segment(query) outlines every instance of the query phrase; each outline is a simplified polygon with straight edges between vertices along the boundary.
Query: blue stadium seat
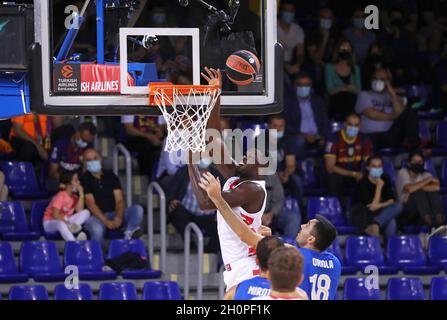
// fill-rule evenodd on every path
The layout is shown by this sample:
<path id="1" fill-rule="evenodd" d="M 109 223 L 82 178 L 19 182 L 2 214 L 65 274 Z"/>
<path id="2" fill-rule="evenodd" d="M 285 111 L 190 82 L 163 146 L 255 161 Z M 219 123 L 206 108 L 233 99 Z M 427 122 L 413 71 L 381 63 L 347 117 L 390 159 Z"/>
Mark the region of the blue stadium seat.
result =
<path id="1" fill-rule="evenodd" d="M 447 300 L 447 277 L 435 277 L 431 279 L 430 292 L 430 300 Z"/>
<path id="2" fill-rule="evenodd" d="M 142 299 L 145 300 L 184 300 L 181 294 L 180 289 L 177 283 L 172 281 L 165 281 L 163 282 L 147 282 L 144 284 L 143 291 Z"/>
<path id="3" fill-rule="evenodd" d="M 12 198 L 18 200 L 24 200 L 47 199 L 50 195 L 47 191 L 41 190 L 38 184 L 34 169 L 31 163 L 27 162 L 14 162 L 10 161 L 0 163 L 0 168 L 5 175 L 5 182 L 9 189 L 9 192 Z"/>
<path id="4" fill-rule="evenodd" d="M 394 236 L 388 239 L 387 250 L 387 255 L 389 264 L 403 270 L 405 274 L 438 274 L 440 270 L 438 267 L 427 265 L 427 260 L 422 245 L 421 241 L 418 236 Z"/>
<path id="5" fill-rule="evenodd" d="M 418 278 L 409 278 L 403 277 L 405 278 L 392 278 L 388 280 L 387 291 L 387 300 L 425 300 L 425 295 L 423 286 L 422 281 Z"/>
<path id="6" fill-rule="evenodd" d="M 309 160 L 297 161 L 297 167 L 301 172 L 301 177 L 303 181 L 304 191 L 305 195 L 310 196 L 315 196 L 324 194 L 324 189 L 319 186 L 319 182 L 315 170 L 315 168 L 312 161 Z"/>
<path id="7" fill-rule="evenodd" d="M 67 289 L 64 284 L 59 284 L 55 287 L 54 298 L 56 300 L 93 300 L 93 295 L 92 290 L 89 284 L 85 283 L 81 283 L 78 285 L 78 289 Z"/>
<path id="8" fill-rule="evenodd" d="M 10 288 L 9 295 L 9 300 L 48 300 L 48 293 L 46 288 L 42 285 L 26 285 L 24 286 L 14 286 Z"/>
<path id="9" fill-rule="evenodd" d="M 40 234 L 35 232 L 30 231 L 26 218 L 25 211 L 22 204 L 18 202 L 0 202 L 0 235 L 3 240 L 8 241 L 35 240 L 39 238 Z"/>
<path id="10" fill-rule="evenodd" d="M 432 142 L 432 138 L 427 122 L 423 121 L 419 121 L 419 138 L 421 142 L 423 145 L 427 145 L 431 143 Z"/>
<path id="11" fill-rule="evenodd" d="M 447 271 L 447 236 L 439 237 L 441 236 L 435 236 L 430 238 L 428 252 L 428 257 L 431 264 L 432 265 L 439 267 Z"/>
<path id="12" fill-rule="evenodd" d="M 289 210 L 299 215 L 301 215 L 301 211 L 297 200 L 294 198 L 289 196 L 285 198 L 285 202 L 284 206 Z"/>
<path id="13" fill-rule="evenodd" d="M 32 231 L 44 235 L 46 239 L 51 240 L 63 240 L 59 232 L 45 232 L 43 228 L 43 219 L 44 213 L 49 204 L 49 201 L 34 201 L 31 208 L 30 221 Z"/>
<path id="14" fill-rule="evenodd" d="M 148 268 L 143 270 L 125 270 L 121 273 L 124 279 L 150 279 L 157 278 L 161 277 L 162 273 L 160 270 L 151 270 L 148 255 L 144 246 L 144 242 L 141 240 L 113 240 L 110 242 L 109 249 L 107 259 L 112 259 L 121 255 L 126 252 L 133 252 L 137 253 L 142 257 L 148 261 Z"/>
<path id="15" fill-rule="evenodd" d="M 20 273 L 18 270 L 15 260 L 13 251 L 11 245 L 7 242 L 0 242 L 0 283 L 14 283 L 27 282 L 28 278 L 28 274 Z"/>
<path id="16" fill-rule="evenodd" d="M 365 278 L 349 278 L 345 280 L 344 285 L 343 296 L 343 300 L 381 300 L 381 294 L 380 289 L 370 289 L 366 288 L 365 283 Z"/>
<path id="17" fill-rule="evenodd" d="M 354 266 L 351 266 L 347 265 L 346 261 L 343 255 L 340 244 L 338 240 L 339 239 L 335 239 L 331 245 L 327 250 L 329 252 L 336 256 L 339 260 L 342 266 L 341 274 L 344 275 L 352 275 L 356 274 L 358 268 Z"/>
<path id="18" fill-rule="evenodd" d="M 104 259 L 101 246 L 97 241 L 89 240 L 91 241 L 72 241 L 66 242 L 64 252 L 64 265 L 76 265 L 79 270 L 79 276 L 81 280 L 99 280 L 116 279 L 116 272 L 112 271 L 103 271 L 104 265 Z"/>
<path id="19" fill-rule="evenodd" d="M 320 214 L 324 216 L 332 222 L 337 228 L 340 234 L 351 234 L 356 232 L 355 227 L 347 225 L 345 217 L 342 211 L 340 203 L 338 198 L 334 197 L 309 197 L 308 202 L 307 215 L 309 220 L 315 218 L 316 214 Z"/>
<path id="20" fill-rule="evenodd" d="M 426 158 L 425 161 L 424 165 L 424 169 L 433 175 L 433 177 L 437 177 L 438 176 L 437 174 L 433 160 L 429 158 Z M 407 159 L 402 159 L 401 164 L 401 168 L 407 167 L 408 162 Z"/>
<path id="21" fill-rule="evenodd" d="M 332 122 L 331 125 L 331 131 L 332 135 L 334 133 L 340 132 L 339 131 L 343 128 L 344 124 L 343 122 Z"/>
<path id="22" fill-rule="evenodd" d="M 394 266 L 387 266 L 385 263 L 385 259 L 381 248 L 380 239 L 376 237 L 362 236 L 349 236 L 346 241 L 346 260 L 347 264 L 351 266 L 355 266 L 363 270 L 366 266 L 370 265 L 374 265 L 378 267 L 380 274 L 395 274 L 398 272 L 398 268 Z"/>
<path id="23" fill-rule="evenodd" d="M 25 273 L 34 278 L 34 280 L 43 282 L 50 281 L 61 281 L 66 278 L 59 256 L 58 250 L 54 242 L 48 241 L 35 241 L 31 242 L 23 242 L 21 247 L 19 261 L 20 270 Z"/>
<path id="24" fill-rule="evenodd" d="M 447 121 L 443 121 L 438 124 L 436 132 L 436 144 L 443 149 L 444 153 L 447 153 Z"/>
<path id="25" fill-rule="evenodd" d="M 390 178 L 393 185 L 394 186 L 396 182 L 397 176 L 396 171 L 393 164 L 390 160 L 384 159 L 383 160 L 383 169 L 385 174 Z"/>
<path id="26" fill-rule="evenodd" d="M 134 284 L 129 282 L 123 283 L 101 283 L 99 290 L 99 300 L 138 300 L 137 291 Z"/>
<path id="27" fill-rule="evenodd" d="M 441 193 L 447 193 L 447 159 L 445 159 L 442 161 L 441 168 Z"/>

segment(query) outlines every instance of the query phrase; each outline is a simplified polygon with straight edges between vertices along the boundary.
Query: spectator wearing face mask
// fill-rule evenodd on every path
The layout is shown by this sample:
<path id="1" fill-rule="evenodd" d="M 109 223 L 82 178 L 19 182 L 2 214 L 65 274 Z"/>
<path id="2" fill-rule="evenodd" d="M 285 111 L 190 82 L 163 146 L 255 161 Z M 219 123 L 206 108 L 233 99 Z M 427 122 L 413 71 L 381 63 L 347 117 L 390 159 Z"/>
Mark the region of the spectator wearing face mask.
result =
<path id="1" fill-rule="evenodd" d="M 290 138 L 285 137 L 285 118 L 281 115 L 274 115 L 269 118 L 268 127 L 270 135 L 273 135 L 277 142 L 276 146 L 269 147 L 269 150 L 276 150 L 277 154 L 277 168 L 278 176 L 286 192 L 291 196 L 295 198 L 303 211 L 305 206 L 304 202 L 303 187 L 301 178 L 297 174 L 296 162 L 297 156 Z M 272 129 L 277 130 L 274 134 Z"/>
<path id="2" fill-rule="evenodd" d="M 113 230 L 124 229 L 124 233 L 125 239 L 136 239 L 141 237 L 142 231 L 140 227 L 143 217 L 143 208 L 139 205 L 133 205 L 127 208 L 125 201 L 119 178 L 112 172 L 102 170 L 101 157 L 96 150 L 90 148 L 85 150 L 83 159 L 87 172 L 82 176 L 81 181 L 85 191 L 85 199 L 87 208 L 90 210 L 92 216 L 85 223 L 84 228 L 87 232 L 90 239 L 103 243 L 104 237 L 106 230 Z"/>
<path id="3" fill-rule="evenodd" d="M 285 132 L 286 136 L 291 138 L 291 142 L 296 155 L 298 159 L 303 159 L 306 155 L 306 150 L 313 148 L 322 150 L 329 132 L 329 120 L 327 116 L 327 109 L 324 100 L 312 92 L 312 80 L 306 73 L 302 72 L 295 77 L 293 90 L 288 94 L 286 94 L 284 116 L 286 120 L 286 127 Z"/>
<path id="4" fill-rule="evenodd" d="M 388 69 L 377 69 L 374 73 L 371 82 L 371 91 L 362 91 L 358 96 L 355 109 L 362 116 L 360 131 L 363 133 L 368 134 L 376 151 L 385 148 L 389 148 L 406 146 L 410 149 L 415 148 L 419 146 L 418 122 L 417 115 L 410 109 L 404 106 L 402 98 L 398 96 L 391 84 L 391 75 Z"/>
<path id="5" fill-rule="evenodd" d="M 367 58 L 361 68 L 362 74 L 362 84 L 363 90 L 371 90 L 371 80 L 372 76 L 377 69 L 386 68 L 387 64 L 387 59 L 385 58 L 384 49 L 380 42 L 374 42 L 369 49 Z"/>
<path id="6" fill-rule="evenodd" d="M 346 117 L 344 127 L 338 132 L 333 134 L 326 144 L 325 157 L 325 167 L 328 174 L 327 179 L 328 195 L 340 198 L 349 188 L 354 188 L 356 184 L 363 178 L 361 167 L 362 161 L 366 161 L 372 154 L 372 146 L 370 140 L 364 135 L 359 133 L 360 121 L 360 115 L 353 113 Z"/>
<path id="7" fill-rule="evenodd" d="M 420 151 L 414 151 L 409 154 L 408 161 L 408 166 L 399 170 L 396 183 L 396 187 L 399 200 L 403 205 L 403 213 L 400 217 L 399 224 L 403 226 L 408 225 L 420 225 L 422 222 L 430 228 L 442 226 L 445 222 L 439 190 L 440 190 L 440 183 L 438 179 L 434 177 L 424 169 L 424 157 Z"/>
<path id="8" fill-rule="evenodd" d="M 58 183 L 60 171 L 68 171 L 81 173 L 82 169 L 82 157 L 84 150 L 88 147 L 92 147 L 97 130 L 94 124 L 90 122 L 83 122 L 70 138 L 63 138 L 56 141 L 54 143 L 50 153 L 49 178 L 47 182 L 47 188 L 50 192 L 58 190 Z"/>
<path id="9" fill-rule="evenodd" d="M 353 12 L 352 21 L 352 26 L 343 31 L 343 36 L 347 39 L 353 44 L 353 48 L 358 62 L 359 64 L 363 64 L 367 56 L 368 50 L 372 43 L 376 40 L 376 36 L 374 32 L 365 28 L 365 17 L 364 8 L 358 8 Z"/>
<path id="10" fill-rule="evenodd" d="M 396 234 L 397 230 L 396 218 L 399 216 L 402 210 L 402 205 L 396 201 L 393 190 L 391 181 L 389 177 L 383 173 L 383 164 L 382 159 L 378 156 L 371 156 L 366 163 L 366 172 L 364 176 L 356 186 L 356 190 L 353 201 L 353 205 L 350 216 L 353 225 L 356 227 L 359 234 L 366 234 L 372 236 L 379 236 L 383 233 L 387 238 Z"/>
<path id="11" fill-rule="evenodd" d="M 298 73 L 304 58 L 304 49 L 305 35 L 303 30 L 299 25 L 295 23 L 295 6 L 294 2 L 291 1 L 287 2 L 282 2 L 280 9 L 280 14 L 278 20 L 278 26 L 277 30 L 278 42 L 282 44 L 284 48 L 284 60 L 287 74 L 292 76 Z"/>
<path id="12" fill-rule="evenodd" d="M 326 90 L 329 96 L 329 117 L 337 121 L 343 121 L 347 115 L 353 112 L 357 95 L 361 88 L 361 78 L 360 69 L 356 63 L 356 59 L 350 42 L 345 39 L 341 39 L 337 44 L 332 63 L 325 64 L 325 74 Z"/>

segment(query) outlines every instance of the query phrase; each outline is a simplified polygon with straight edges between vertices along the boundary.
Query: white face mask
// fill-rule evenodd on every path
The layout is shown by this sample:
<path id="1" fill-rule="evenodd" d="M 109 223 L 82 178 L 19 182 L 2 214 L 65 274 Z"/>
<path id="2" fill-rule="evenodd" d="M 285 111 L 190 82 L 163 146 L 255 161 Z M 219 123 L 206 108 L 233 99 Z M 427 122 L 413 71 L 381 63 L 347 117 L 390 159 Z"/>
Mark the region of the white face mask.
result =
<path id="1" fill-rule="evenodd" d="M 371 86 L 373 91 L 378 92 L 382 92 L 385 88 L 385 82 L 382 80 L 373 80 Z"/>

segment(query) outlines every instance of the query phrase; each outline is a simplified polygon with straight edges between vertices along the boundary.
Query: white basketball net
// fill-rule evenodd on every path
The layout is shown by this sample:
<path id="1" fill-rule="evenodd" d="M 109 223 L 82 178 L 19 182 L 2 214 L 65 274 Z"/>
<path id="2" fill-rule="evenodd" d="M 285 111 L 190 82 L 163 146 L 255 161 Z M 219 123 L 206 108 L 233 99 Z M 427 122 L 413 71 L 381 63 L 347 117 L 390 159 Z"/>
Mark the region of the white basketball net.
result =
<path id="1" fill-rule="evenodd" d="M 167 139 L 165 147 L 165 151 L 170 152 L 181 150 L 189 150 L 193 152 L 204 152 L 206 145 L 206 126 L 212 110 L 222 90 L 213 87 L 203 90 L 203 92 L 190 88 L 188 94 L 183 94 L 174 87 L 165 88 L 162 87 L 154 89 L 154 101 L 161 111 L 167 124 Z"/>

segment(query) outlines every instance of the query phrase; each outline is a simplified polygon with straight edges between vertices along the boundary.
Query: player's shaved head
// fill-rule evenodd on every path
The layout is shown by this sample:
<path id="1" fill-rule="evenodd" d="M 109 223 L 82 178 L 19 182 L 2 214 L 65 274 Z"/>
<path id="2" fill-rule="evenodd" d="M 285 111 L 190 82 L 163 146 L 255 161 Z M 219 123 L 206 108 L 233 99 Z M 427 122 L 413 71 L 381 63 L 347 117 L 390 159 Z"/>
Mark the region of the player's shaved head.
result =
<path id="1" fill-rule="evenodd" d="M 279 238 L 274 236 L 267 236 L 262 239 L 257 245 L 256 250 L 256 255 L 260 269 L 264 272 L 268 270 L 268 260 L 271 254 L 276 248 L 284 246 L 284 242 Z"/>
<path id="2" fill-rule="evenodd" d="M 304 259 L 300 252 L 295 247 L 283 246 L 275 249 L 271 254 L 268 260 L 268 273 L 271 284 L 273 290 L 280 292 L 291 292 L 295 291 L 296 287 L 301 283 L 303 278 L 302 274 L 303 270 Z"/>

